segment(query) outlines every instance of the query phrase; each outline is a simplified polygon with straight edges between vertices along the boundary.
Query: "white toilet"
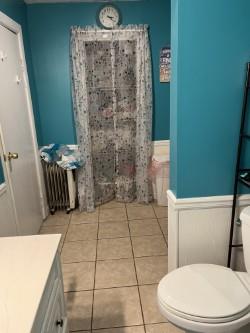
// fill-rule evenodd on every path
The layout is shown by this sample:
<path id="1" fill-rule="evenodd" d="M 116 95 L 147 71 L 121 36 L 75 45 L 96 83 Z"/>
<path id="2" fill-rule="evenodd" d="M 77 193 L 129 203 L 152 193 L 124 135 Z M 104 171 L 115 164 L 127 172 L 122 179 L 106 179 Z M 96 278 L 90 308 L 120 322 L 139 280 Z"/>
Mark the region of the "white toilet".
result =
<path id="1" fill-rule="evenodd" d="M 182 267 L 166 275 L 159 283 L 157 296 L 159 308 L 163 316 L 171 323 L 187 332 L 208 333 L 231 333 L 241 331 L 250 332 L 250 298 L 250 207 L 246 207 L 241 213 L 243 246 L 245 263 L 247 272 L 235 272 L 228 268 L 221 266 L 209 264 L 196 264 Z"/>

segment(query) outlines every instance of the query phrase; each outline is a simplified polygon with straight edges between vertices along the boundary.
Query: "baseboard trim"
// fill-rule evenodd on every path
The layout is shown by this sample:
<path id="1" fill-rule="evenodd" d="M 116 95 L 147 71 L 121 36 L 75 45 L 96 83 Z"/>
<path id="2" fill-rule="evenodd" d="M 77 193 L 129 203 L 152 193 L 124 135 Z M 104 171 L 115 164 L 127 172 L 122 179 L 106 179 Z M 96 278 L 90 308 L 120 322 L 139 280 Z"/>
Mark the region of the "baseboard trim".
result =
<path id="1" fill-rule="evenodd" d="M 169 161 L 170 157 L 170 140 L 157 140 L 159 141 L 154 141 L 152 142 L 153 148 L 153 155 L 164 156 L 166 156 L 168 161 Z"/>
<path id="2" fill-rule="evenodd" d="M 217 196 L 202 197 L 186 198 L 176 198 L 174 194 L 171 190 L 168 190 L 167 194 L 168 196 L 168 200 L 174 205 L 175 209 L 175 210 L 192 209 L 210 208 L 221 207 L 232 207 L 233 195 Z M 242 206 L 250 205 L 250 194 L 245 194 L 243 195 L 239 195 L 238 199 L 238 203 L 241 207 Z"/>

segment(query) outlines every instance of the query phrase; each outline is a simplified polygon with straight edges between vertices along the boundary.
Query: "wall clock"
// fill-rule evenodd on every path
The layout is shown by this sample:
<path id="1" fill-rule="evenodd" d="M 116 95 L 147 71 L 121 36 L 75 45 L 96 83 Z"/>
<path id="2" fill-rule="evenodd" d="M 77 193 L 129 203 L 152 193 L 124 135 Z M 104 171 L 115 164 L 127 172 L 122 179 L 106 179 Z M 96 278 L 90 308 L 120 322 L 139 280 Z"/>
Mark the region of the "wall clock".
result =
<path id="1" fill-rule="evenodd" d="M 121 20 L 121 16 L 120 12 L 118 8 L 112 5 L 106 5 L 100 9 L 98 13 L 98 21 L 101 26 L 102 27 L 106 29 L 112 29 L 116 27 L 120 24 Z"/>

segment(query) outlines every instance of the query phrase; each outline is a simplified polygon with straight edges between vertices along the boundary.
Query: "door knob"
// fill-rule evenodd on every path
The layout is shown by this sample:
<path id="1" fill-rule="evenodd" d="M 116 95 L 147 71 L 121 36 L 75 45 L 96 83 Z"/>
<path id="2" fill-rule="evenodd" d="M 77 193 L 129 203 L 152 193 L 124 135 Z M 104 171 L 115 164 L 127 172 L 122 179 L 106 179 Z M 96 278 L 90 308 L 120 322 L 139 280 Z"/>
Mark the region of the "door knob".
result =
<path id="1" fill-rule="evenodd" d="M 15 153 L 9 152 L 7 157 L 8 159 L 9 160 L 14 159 L 18 159 L 18 153 Z"/>

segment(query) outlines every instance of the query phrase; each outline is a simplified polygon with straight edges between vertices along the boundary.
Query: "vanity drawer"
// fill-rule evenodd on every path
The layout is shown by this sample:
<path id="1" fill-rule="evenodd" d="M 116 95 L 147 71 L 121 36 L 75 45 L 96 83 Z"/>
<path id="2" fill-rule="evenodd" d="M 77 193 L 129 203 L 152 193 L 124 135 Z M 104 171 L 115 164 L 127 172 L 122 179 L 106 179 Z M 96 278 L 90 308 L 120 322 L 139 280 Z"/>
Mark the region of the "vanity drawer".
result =
<path id="1" fill-rule="evenodd" d="M 43 325 L 42 333 L 64 333 L 68 332 L 67 323 L 67 318 L 65 313 L 64 296 L 62 284 L 60 280 L 58 280 L 56 291 L 54 295 L 53 296 L 52 302 L 49 307 L 44 322 L 44 327 Z"/>
<path id="2" fill-rule="evenodd" d="M 32 332 L 35 333 L 42 332 L 40 333 L 51 332 L 49 333 L 56 332 L 64 332 L 59 325 L 58 330 L 50 331 L 47 330 L 49 320 L 50 320 L 52 312 L 55 307 L 59 309 L 55 310 L 60 312 L 60 316 L 57 312 L 57 317 L 63 318 L 65 315 L 64 296 L 62 284 L 62 276 L 61 272 L 59 255 L 57 254 L 54 260 L 46 285 L 36 318 L 33 327 Z M 55 305 L 57 299 L 58 306 Z M 61 295 L 59 298 L 59 294 Z"/>

